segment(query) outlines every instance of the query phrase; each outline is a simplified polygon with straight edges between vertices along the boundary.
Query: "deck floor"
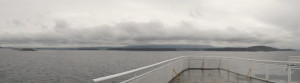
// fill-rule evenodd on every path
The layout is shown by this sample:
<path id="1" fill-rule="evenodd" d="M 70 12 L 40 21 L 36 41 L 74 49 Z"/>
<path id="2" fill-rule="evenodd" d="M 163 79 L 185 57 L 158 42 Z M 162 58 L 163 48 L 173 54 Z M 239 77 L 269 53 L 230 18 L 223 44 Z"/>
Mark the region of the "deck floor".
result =
<path id="1" fill-rule="evenodd" d="M 183 72 L 179 75 L 179 79 L 174 79 L 169 82 L 170 83 L 272 83 L 266 81 L 260 80 L 253 78 L 249 78 L 243 75 L 238 74 L 222 70 L 205 70 L 191 69 Z"/>

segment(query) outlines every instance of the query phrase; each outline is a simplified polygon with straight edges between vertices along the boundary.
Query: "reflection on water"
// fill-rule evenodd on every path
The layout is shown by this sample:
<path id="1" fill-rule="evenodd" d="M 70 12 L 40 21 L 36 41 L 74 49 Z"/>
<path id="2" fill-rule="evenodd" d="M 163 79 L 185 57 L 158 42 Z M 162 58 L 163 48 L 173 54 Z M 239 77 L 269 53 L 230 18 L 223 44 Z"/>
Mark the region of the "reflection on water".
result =
<path id="1" fill-rule="evenodd" d="M 104 76 L 121 72 L 151 64 L 168 59 L 180 56 L 225 56 L 234 57 L 249 58 L 258 59 L 281 60 L 287 60 L 289 56 L 299 56 L 300 52 L 297 51 L 289 52 L 233 52 L 193 51 L 165 51 L 161 52 L 153 51 L 92 51 L 56 50 L 52 50 L 28 51 L 16 51 L 12 50 L 0 49 L 0 83 L 93 83 L 92 79 Z M 293 74 L 293 81 L 299 83 L 299 73 L 295 72 Z"/>

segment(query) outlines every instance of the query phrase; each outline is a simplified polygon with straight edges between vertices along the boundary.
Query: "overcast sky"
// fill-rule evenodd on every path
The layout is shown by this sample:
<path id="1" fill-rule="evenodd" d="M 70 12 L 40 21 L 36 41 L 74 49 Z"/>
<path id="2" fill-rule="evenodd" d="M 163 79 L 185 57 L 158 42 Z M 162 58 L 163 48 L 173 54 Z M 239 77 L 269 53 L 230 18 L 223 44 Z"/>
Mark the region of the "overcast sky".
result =
<path id="1" fill-rule="evenodd" d="M 282 48 L 289 48 L 300 49 L 300 0 L 0 0 L 0 46 L 29 46 L 33 47 L 37 46 L 57 46 L 61 47 L 68 46 L 116 46 L 142 44 L 195 44 L 221 46 L 240 46 L 263 45 L 272 46 Z"/>

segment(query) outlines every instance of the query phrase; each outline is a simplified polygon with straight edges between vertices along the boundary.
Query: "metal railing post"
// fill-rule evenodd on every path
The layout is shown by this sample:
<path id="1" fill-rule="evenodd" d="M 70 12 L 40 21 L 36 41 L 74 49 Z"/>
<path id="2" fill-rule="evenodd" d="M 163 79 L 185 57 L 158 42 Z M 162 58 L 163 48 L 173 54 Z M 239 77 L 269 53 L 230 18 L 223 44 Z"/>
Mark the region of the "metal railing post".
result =
<path id="1" fill-rule="evenodd" d="M 188 59 L 188 68 L 191 68 L 190 64 L 191 62 L 191 60 L 189 56 Z"/>
<path id="2" fill-rule="evenodd" d="M 289 61 L 288 66 L 288 83 L 291 83 L 291 66 Z"/>
<path id="3" fill-rule="evenodd" d="M 157 80 L 156 77 L 158 71 L 155 71 L 153 74 L 153 83 L 157 83 L 156 80 Z"/>
<path id="4" fill-rule="evenodd" d="M 266 64 L 265 68 L 266 76 L 266 80 L 269 80 L 269 64 Z"/>
<path id="5" fill-rule="evenodd" d="M 201 69 L 204 70 L 205 60 L 204 62 L 205 58 L 203 58 L 202 65 L 201 64 Z"/>
<path id="6" fill-rule="evenodd" d="M 137 73 L 134 73 L 134 77 L 138 76 L 137 75 Z M 137 83 L 137 80 L 134 80 L 134 83 Z"/>
<path id="7" fill-rule="evenodd" d="M 222 69 L 221 68 L 222 56 L 219 61 L 218 69 Z"/>

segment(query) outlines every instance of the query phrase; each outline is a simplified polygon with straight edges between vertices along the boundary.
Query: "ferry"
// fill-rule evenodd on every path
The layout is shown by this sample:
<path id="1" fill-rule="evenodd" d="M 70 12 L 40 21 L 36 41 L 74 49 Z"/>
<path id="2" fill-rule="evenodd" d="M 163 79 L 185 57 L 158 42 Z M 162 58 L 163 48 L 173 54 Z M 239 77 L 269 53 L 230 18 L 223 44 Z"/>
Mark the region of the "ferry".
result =
<path id="1" fill-rule="evenodd" d="M 182 56 L 160 62 L 150 65 L 135 69 L 124 72 L 111 75 L 103 77 L 92 79 L 96 83 L 294 83 L 293 80 L 297 80 L 292 77 L 293 72 L 300 70 L 299 66 L 300 62 L 296 62 L 295 60 L 291 61 L 286 61 L 264 60 L 250 59 L 229 57 L 215 56 Z M 277 76 L 282 76 L 282 80 L 278 81 L 280 80 L 273 78 Z M 295 59 L 295 57 L 292 58 Z"/>

